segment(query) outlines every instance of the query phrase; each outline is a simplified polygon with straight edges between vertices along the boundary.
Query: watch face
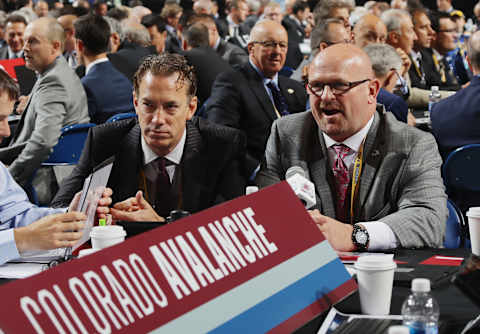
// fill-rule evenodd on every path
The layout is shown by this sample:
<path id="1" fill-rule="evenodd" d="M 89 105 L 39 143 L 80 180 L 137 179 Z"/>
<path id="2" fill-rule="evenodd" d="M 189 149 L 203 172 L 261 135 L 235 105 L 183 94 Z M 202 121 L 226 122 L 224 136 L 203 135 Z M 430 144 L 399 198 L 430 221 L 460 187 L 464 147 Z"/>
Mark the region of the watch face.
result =
<path id="1" fill-rule="evenodd" d="M 364 245 L 367 243 L 367 235 L 364 231 L 360 230 L 355 233 L 355 238 L 358 243 Z"/>

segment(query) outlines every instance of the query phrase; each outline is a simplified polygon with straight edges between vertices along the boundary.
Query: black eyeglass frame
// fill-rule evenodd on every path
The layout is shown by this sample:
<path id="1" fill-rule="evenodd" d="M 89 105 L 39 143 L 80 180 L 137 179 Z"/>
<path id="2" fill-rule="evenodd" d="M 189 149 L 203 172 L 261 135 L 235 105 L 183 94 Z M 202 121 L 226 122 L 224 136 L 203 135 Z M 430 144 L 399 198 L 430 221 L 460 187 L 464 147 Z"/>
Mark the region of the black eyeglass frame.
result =
<path id="1" fill-rule="evenodd" d="M 329 86 L 331 92 L 335 95 L 342 95 L 346 93 L 355 87 L 359 85 L 372 80 L 372 79 L 368 78 L 362 80 L 350 82 L 337 82 L 332 84 L 341 84 L 347 86 L 347 89 L 332 88 L 331 84 L 329 84 L 323 83 L 323 88 L 320 90 L 315 91 L 308 81 L 306 79 L 305 84 L 307 90 L 308 90 L 314 95 L 318 97 L 321 97 L 325 88 L 325 86 Z"/>
<path id="2" fill-rule="evenodd" d="M 266 48 L 275 49 L 277 46 L 281 48 L 279 49 L 286 50 L 288 47 L 288 43 L 284 42 L 278 42 L 269 40 L 267 41 L 253 41 L 250 43 L 255 44 L 259 44 Z M 283 44 L 285 45 L 282 45 Z"/>

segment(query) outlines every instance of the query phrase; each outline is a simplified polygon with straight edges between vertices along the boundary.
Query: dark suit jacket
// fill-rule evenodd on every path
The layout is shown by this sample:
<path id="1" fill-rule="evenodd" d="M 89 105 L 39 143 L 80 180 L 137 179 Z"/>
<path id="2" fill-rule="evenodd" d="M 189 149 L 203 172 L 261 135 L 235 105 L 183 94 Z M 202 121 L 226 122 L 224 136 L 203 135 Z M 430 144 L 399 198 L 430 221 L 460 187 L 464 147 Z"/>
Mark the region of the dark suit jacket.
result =
<path id="1" fill-rule="evenodd" d="M 210 96 L 212 86 L 218 74 L 232 69 L 230 65 L 224 60 L 210 47 L 203 47 L 199 48 L 194 48 L 188 51 L 183 51 L 182 53 L 186 58 L 188 63 L 194 67 L 197 80 L 197 96 L 199 100 L 198 106 L 201 106 Z"/>
<path id="2" fill-rule="evenodd" d="M 135 44 L 125 41 L 121 46 L 117 52 L 107 54 L 107 56 L 110 61 L 115 67 L 119 71 L 125 75 L 129 80 L 132 80 L 135 73 L 142 61 L 145 57 L 151 54 L 155 54 L 156 52 L 154 48 L 148 48 Z"/>
<path id="3" fill-rule="evenodd" d="M 448 153 L 461 146 L 480 142 L 480 76 L 475 76 L 471 81 L 470 85 L 451 96 L 434 104 L 431 112 L 432 132 L 436 139 L 441 153 L 444 159 L 447 157 Z"/>
<path id="4" fill-rule="evenodd" d="M 165 43 L 165 51 L 171 53 L 179 53 L 182 51 L 182 47 L 179 41 L 177 36 L 173 33 L 171 33 L 167 28 L 167 37 Z"/>
<path id="5" fill-rule="evenodd" d="M 441 160 L 433 138 L 430 134 L 395 120 L 393 115 L 377 109 L 373 122 L 365 139 L 362 172 L 359 183 L 359 189 L 354 206 L 354 222 L 380 221 L 388 225 L 395 235 L 401 247 L 438 247 L 442 244 L 447 216 L 446 197 L 440 172 Z M 284 179 L 286 170 L 292 166 L 299 166 L 306 172 L 306 176 L 315 184 L 316 196 L 316 208 L 324 215 L 335 218 L 335 182 L 324 139 L 310 111 L 284 117 L 274 122 L 265 153 L 265 161 L 255 181 L 262 187 L 276 183 Z"/>
<path id="6" fill-rule="evenodd" d="M 104 123 L 107 119 L 115 114 L 134 111 L 132 96 L 132 85 L 130 81 L 112 65 L 110 61 L 95 64 L 86 75 L 81 80 L 86 92 L 88 103 L 88 110 L 91 122 L 98 124 Z M 108 84 L 104 83 L 108 80 Z"/>
<path id="7" fill-rule="evenodd" d="M 195 118 L 187 122 L 187 132 L 185 145 L 180 167 L 183 198 L 181 209 L 194 213 L 224 201 L 232 199 L 243 194 L 245 190 L 245 178 L 240 169 L 242 164 L 241 160 L 244 155 L 245 140 L 242 134 L 235 130 L 209 123 L 202 119 Z M 93 168 L 109 157 L 115 156 L 115 160 L 107 186 L 113 189 L 112 201 L 115 203 L 134 196 L 139 187 L 139 175 L 142 168 L 143 156 L 141 146 L 141 129 L 136 119 L 127 120 L 103 124 L 91 129 L 78 164 L 70 176 L 65 179 L 51 204 L 57 207 L 64 207 L 70 202 L 74 194 L 81 189 L 85 178 L 92 172 Z"/>
<path id="8" fill-rule="evenodd" d="M 408 107 L 404 99 L 397 95 L 393 94 L 382 88 L 381 88 L 377 96 L 377 103 L 384 104 L 386 111 L 394 113 L 396 119 L 405 123 L 407 123 Z"/>
<path id="9" fill-rule="evenodd" d="M 456 79 L 444 56 L 441 61 L 442 61 L 446 69 L 445 73 L 446 81 L 444 82 L 441 81 L 441 75 L 438 71 L 434 62 L 433 57 L 433 49 L 422 49 L 422 59 L 424 64 L 424 68 L 426 73 L 427 89 L 433 86 L 438 86 L 442 90 L 450 90 L 455 91 L 461 88 Z"/>
<path id="10" fill-rule="evenodd" d="M 8 59 L 8 45 L 4 45 L 4 46 L 0 48 L 0 59 Z"/>
<path id="11" fill-rule="evenodd" d="M 272 123 L 277 117 L 273 105 L 263 84 L 263 80 L 249 62 L 230 71 L 222 73 L 216 79 L 212 89 L 212 93 L 207 106 L 207 119 L 220 124 L 240 129 L 247 135 L 247 171 L 253 171 L 258 165 L 263 156 Z M 304 112 L 307 98 L 305 88 L 298 82 L 279 75 L 279 86 L 288 106 L 289 113 Z"/>
<path id="12" fill-rule="evenodd" d="M 234 44 L 243 49 L 246 50 L 246 46 L 248 41 L 242 37 L 250 35 L 250 29 L 248 25 L 243 23 L 239 24 L 239 37 L 235 36 L 229 36 L 228 22 L 226 18 L 218 18 L 216 21 L 220 36 L 230 43 Z"/>
<path id="13" fill-rule="evenodd" d="M 220 38 L 220 42 L 216 51 L 220 56 L 232 66 L 235 65 L 240 65 L 248 62 L 248 55 L 245 50 L 234 44 L 227 42 Z"/>

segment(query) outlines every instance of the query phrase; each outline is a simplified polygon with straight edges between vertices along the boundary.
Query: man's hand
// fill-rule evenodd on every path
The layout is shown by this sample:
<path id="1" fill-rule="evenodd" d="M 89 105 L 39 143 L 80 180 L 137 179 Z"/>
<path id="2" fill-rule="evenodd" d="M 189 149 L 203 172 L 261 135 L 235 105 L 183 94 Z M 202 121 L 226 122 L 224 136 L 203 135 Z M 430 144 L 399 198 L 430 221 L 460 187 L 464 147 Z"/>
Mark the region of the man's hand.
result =
<path id="1" fill-rule="evenodd" d="M 349 224 L 345 224 L 334 219 L 323 215 L 317 210 L 309 211 L 311 217 L 325 236 L 328 241 L 333 248 L 338 251 L 354 251 L 355 247 L 351 239 L 353 230 L 353 226 Z"/>
<path id="2" fill-rule="evenodd" d="M 24 111 L 26 107 L 28 100 L 29 96 L 27 96 L 21 95 L 18 100 L 19 102 L 19 104 L 17 106 L 16 110 L 15 110 L 17 114 L 21 115 Z"/>
<path id="3" fill-rule="evenodd" d="M 115 221 L 121 220 L 128 221 L 154 221 L 163 222 L 166 220 L 157 214 L 148 202 L 143 197 L 142 191 L 138 191 L 135 197 L 132 197 L 124 201 L 115 204 L 113 208 L 110 209 L 112 216 Z"/>
<path id="4" fill-rule="evenodd" d="M 82 236 L 82 231 L 86 217 L 83 213 L 75 212 L 69 212 L 69 213 L 49 215 L 27 226 L 14 229 L 14 237 L 17 248 L 20 253 L 27 251 L 38 250 L 46 250 L 64 247 L 72 247 Z"/>
<path id="5" fill-rule="evenodd" d="M 402 61 L 402 71 L 400 74 L 403 78 L 405 75 L 408 71 L 411 65 L 411 61 L 409 57 L 401 48 L 397 48 L 396 51 L 400 57 Z"/>
<path id="6" fill-rule="evenodd" d="M 98 202 L 96 212 L 96 221 L 101 218 L 105 219 L 106 215 L 110 213 L 109 205 L 112 203 L 111 196 L 113 192 L 111 188 L 105 188 L 103 192 L 101 197 Z M 76 211 L 81 197 L 81 192 L 77 192 L 69 205 L 68 212 Z"/>

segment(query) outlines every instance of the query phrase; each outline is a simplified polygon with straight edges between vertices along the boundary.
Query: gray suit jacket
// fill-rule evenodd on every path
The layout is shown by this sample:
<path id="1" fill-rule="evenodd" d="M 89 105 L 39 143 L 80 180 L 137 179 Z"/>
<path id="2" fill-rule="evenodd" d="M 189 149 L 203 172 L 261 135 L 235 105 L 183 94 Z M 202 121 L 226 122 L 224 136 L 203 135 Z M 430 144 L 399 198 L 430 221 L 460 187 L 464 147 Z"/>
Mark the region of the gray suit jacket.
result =
<path id="1" fill-rule="evenodd" d="M 441 160 L 434 138 L 429 134 L 397 121 L 391 113 L 377 111 L 365 142 L 364 151 L 364 159 L 359 191 L 354 207 L 354 222 L 381 221 L 390 227 L 402 247 L 438 247 L 442 244 L 447 216 L 446 197 L 440 173 Z M 286 170 L 292 166 L 300 166 L 305 170 L 309 179 L 315 184 L 317 201 L 316 207 L 322 214 L 335 218 L 335 189 L 333 176 L 328 159 L 328 155 L 324 139 L 310 111 L 281 118 L 274 122 L 266 150 L 265 159 L 256 181 L 262 187 L 284 180 Z"/>
<path id="2" fill-rule="evenodd" d="M 87 98 L 79 78 L 69 66 L 63 56 L 59 56 L 44 73 L 40 75 L 33 88 L 27 105 L 14 135 L 8 147 L 0 149 L 0 160 L 9 166 L 9 171 L 19 184 L 24 185 L 28 182 L 32 174 L 49 155 L 59 139 L 62 127 L 69 125 L 89 122 Z"/>
<path id="3" fill-rule="evenodd" d="M 5 60 L 3 59 L 8 59 L 8 45 L 6 45 L 0 48 L 0 59 Z"/>

